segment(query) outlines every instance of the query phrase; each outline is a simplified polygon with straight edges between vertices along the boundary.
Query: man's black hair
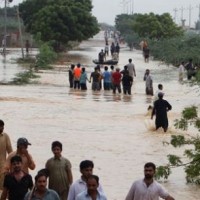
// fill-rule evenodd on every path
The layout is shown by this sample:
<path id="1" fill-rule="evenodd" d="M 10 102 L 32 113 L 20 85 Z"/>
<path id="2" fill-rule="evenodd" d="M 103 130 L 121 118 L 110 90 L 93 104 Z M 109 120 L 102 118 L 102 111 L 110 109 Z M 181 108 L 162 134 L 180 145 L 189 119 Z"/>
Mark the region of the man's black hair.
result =
<path id="1" fill-rule="evenodd" d="M 162 84 L 158 84 L 158 88 L 160 89 L 164 86 Z"/>
<path id="2" fill-rule="evenodd" d="M 47 179 L 49 175 L 49 171 L 48 170 L 44 168 L 44 169 L 39 170 L 36 176 L 35 177 L 35 182 L 37 182 L 37 181 L 40 177 L 45 176 Z"/>
<path id="3" fill-rule="evenodd" d="M 94 163 L 92 161 L 88 160 L 85 160 L 81 162 L 80 165 L 80 170 L 85 169 L 89 167 L 94 168 Z"/>
<path id="4" fill-rule="evenodd" d="M 155 170 L 154 171 L 156 170 L 156 165 L 154 163 L 150 162 L 146 163 L 144 166 L 144 168 L 148 168 L 151 167 Z"/>
<path id="5" fill-rule="evenodd" d="M 16 155 L 12 157 L 10 161 L 11 164 L 15 162 L 22 162 L 22 158 L 18 155 Z"/>
<path id="6" fill-rule="evenodd" d="M 89 179 L 95 179 L 98 185 L 99 183 L 99 177 L 96 175 L 91 175 L 87 178 L 87 182 Z"/>
<path id="7" fill-rule="evenodd" d="M 51 149 L 53 150 L 53 148 L 58 147 L 62 150 L 62 143 L 58 141 L 54 141 L 53 143 L 52 141 L 52 145 Z"/>
<path id="8" fill-rule="evenodd" d="M 0 126 L 4 126 L 4 121 L 0 119 Z"/>

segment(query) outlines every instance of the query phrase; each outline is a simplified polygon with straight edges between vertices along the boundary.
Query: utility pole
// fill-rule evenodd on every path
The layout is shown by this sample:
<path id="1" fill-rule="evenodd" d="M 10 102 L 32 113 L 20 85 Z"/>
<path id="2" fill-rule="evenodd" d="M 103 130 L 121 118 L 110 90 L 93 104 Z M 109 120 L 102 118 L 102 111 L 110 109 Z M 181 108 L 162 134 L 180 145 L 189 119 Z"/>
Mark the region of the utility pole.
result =
<path id="1" fill-rule="evenodd" d="M 5 0 L 4 9 L 4 35 L 2 43 L 3 47 L 3 54 L 5 57 L 6 53 L 7 39 L 7 0 Z"/>
<path id="2" fill-rule="evenodd" d="M 197 7 L 199 8 L 199 22 L 200 20 L 200 3 Z"/>
<path id="3" fill-rule="evenodd" d="M 191 17 L 192 9 L 193 9 L 191 5 L 190 5 L 188 9 L 189 11 L 189 29 L 191 26 Z"/>
<path id="4" fill-rule="evenodd" d="M 177 14 L 178 9 L 176 8 L 173 9 L 174 13 L 174 20 L 176 24 Z"/>
<path id="5" fill-rule="evenodd" d="M 21 22 L 19 12 L 18 6 L 17 8 L 17 14 L 18 24 L 20 39 L 21 46 L 22 56 L 23 60 L 24 58 L 24 53 L 23 46 L 24 46 L 23 42 L 22 33 L 21 26 Z"/>
<path id="6" fill-rule="evenodd" d="M 7 5 L 8 1 L 10 3 L 14 0 L 4 0 L 5 4 L 4 5 L 4 36 L 2 41 L 3 51 L 4 52 L 2 52 L 5 57 L 6 53 L 7 41 Z"/>
<path id="7" fill-rule="evenodd" d="M 181 22 L 183 19 L 183 14 L 184 8 L 182 6 L 180 10 L 181 10 Z"/>
<path id="8" fill-rule="evenodd" d="M 181 23 L 182 27 L 185 27 L 185 21 L 187 20 L 183 19 L 183 11 L 185 10 L 182 6 L 180 10 L 181 10 L 181 21 L 182 25 Z"/>
<path id="9" fill-rule="evenodd" d="M 134 12 L 134 0 L 131 0 L 131 13 L 133 16 Z"/>

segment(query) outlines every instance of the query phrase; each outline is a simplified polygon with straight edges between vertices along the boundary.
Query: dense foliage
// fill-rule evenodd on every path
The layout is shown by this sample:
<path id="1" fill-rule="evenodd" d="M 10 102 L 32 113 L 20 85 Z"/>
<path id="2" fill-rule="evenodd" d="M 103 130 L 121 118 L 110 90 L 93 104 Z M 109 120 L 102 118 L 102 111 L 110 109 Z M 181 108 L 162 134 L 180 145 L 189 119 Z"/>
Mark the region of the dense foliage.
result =
<path id="1" fill-rule="evenodd" d="M 131 15 L 123 14 L 116 16 L 115 22 L 116 26 L 116 29 L 120 31 L 122 35 L 129 33 L 133 33 L 138 34 L 139 37 L 144 38 L 148 37 L 146 38 L 157 40 L 164 38 L 168 38 L 182 36 L 183 34 L 183 30 L 174 23 L 169 13 L 165 13 L 161 15 L 157 15 L 153 13 L 149 13 L 151 14 L 137 14 Z"/>
<path id="2" fill-rule="evenodd" d="M 41 40 L 44 42 L 54 41 L 54 49 L 58 51 L 61 45 L 66 45 L 70 41 L 81 41 L 87 39 L 91 37 L 99 31 L 98 23 L 95 17 L 91 15 L 92 5 L 91 0 L 41 0 L 27 0 L 19 5 L 19 9 L 27 31 L 34 35 L 41 33 Z"/>
<path id="3" fill-rule="evenodd" d="M 168 178 L 168 177 L 171 173 L 173 167 L 184 167 L 184 168 L 186 175 L 186 179 L 188 183 L 193 183 L 200 184 L 200 138 L 198 134 L 196 137 L 192 137 L 186 138 L 185 136 L 181 135 L 172 135 L 170 144 L 174 146 L 175 148 L 187 145 L 187 149 L 185 149 L 184 154 L 182 158 L 180 156 L 174 155 L 168 155 L 168 164 L 164 166 L 159 166 L 157 170 L 157 178 L 159 179 L 162 177 L 166 179 Z M 186 130 L 187 130 L 191 127 L 196 128 L 198 133 L 200 130 L 200 119 L 198 116 L 198 108 L 195 106 L 185 108 L 182 112 L 182 116 L 181 119 L 175 121 L 175 127 L 179 129 Z"/>
<path id="4" fill-rule="evenodd" d="M 45 43 L 41 45 L 39 49 L 39 53 L 36 57 L 36 68 L 39 69 L 48 69 L 50 64 L 54 62 L 57 58 L 57 54 L 53 51 L 52 47 L 47 43 Z"/>
<path id="5" fill-rule="evenodd" d="M 200 35 L 195 34 L 193 35 L 186 35 L 182 37 L 176 37 L 168 39 L 159 40 L 159 41 L 148 40 L 150 49 L 151 51 L 151 55 L 153 55 L 154 59 L 161 60 L 168 64 L 178 65 L 183 61 L 187 62 L 191 57 L 193 60 L 193 62 L 196 66 L 200 66 Z"/>
<path id="6" fill-rule="evenodd" d="M 183 30 L 174 23 L 170 15 L 167 13 L 160 15 L 156 15 L 152 13 L 148 14 L 136 14 L 132 15 L 124 14 L 118 15 L 115 20 L 116 28 L 116 29 L 120 31 L 125 40 L 128 44 L 131 49 L 132 45 L 137 47 L 140 41 L 145 38 L 150 40 L 157 41 L 163 39 L 168 39 L 172 37 L 178 37 L 183 35 Z"/>
<path id="7" fill-rule="evenodd" d="M 23 85 L 25 84 L 36 83 L 32 80 L 39 78 L 39 76 L 34 74 L 34 73 L 31 69 L 26 71 L 18 73 L 17 73 L 15 78 L 13 78 L 13 79 L 10 83 L 10 84 L 19 85 Z"/>
<path id="8" fill-rule="evenodd" d="M 126 14 L 118 15 L 115 20 L 116 24 L 116 29 L 119 30 L 130 48 L 134 47 L 138 49 L 139 44 L 142 40 L 146 39 L 149 45 L 150 50 L 150 54 L 153 58 L 157 60 L 161 60 L 168 64 L 172 64 L 177 66 L 183 61 L 188 62 L 189 59 L 193 59 L 193 63 L 198 67 L 200 66 L 200 35 L 194 32 L 189 34 L 185 32 L 179 27 L 174 23 L 170 15 L 166 13 L 161 15 L 156 15 L 151 13 L 149 14 L 140 14 L 128 15 Z"/>

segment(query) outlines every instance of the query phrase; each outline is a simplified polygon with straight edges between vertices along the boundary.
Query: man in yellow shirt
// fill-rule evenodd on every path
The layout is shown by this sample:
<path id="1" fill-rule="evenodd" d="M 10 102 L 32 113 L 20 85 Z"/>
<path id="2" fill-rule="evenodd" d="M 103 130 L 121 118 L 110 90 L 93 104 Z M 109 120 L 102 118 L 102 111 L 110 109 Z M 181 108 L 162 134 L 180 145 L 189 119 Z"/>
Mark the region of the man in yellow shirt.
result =
<path id="1" fill-rule="evenodd" d="M 0 120 L 0 190 L 4 189 L 3 188 L 4 175 L 3 170 L 5 165 L 6 159 L 7 154 L 11 153 L 13 151 L 12 148 L 9 136 L 4 132 L 4 124 L 3 120 Z"/>

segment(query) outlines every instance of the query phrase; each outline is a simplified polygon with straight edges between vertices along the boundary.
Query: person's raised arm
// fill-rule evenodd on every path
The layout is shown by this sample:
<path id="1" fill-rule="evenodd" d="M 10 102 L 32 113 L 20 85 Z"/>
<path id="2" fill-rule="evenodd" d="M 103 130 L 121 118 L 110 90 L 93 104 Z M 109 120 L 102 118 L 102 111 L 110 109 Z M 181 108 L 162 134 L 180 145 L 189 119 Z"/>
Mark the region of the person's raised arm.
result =
<path id="1" fill-rule="evenodd" d="M 36 169 L 34 168 L 36 167 L 31 155 L 29 154 L 27 149 L 25 149 L 23 153 L 24 153 L 27 158 L 28 162 L 28 168 L 30 168 L 32 170 Z"/>

